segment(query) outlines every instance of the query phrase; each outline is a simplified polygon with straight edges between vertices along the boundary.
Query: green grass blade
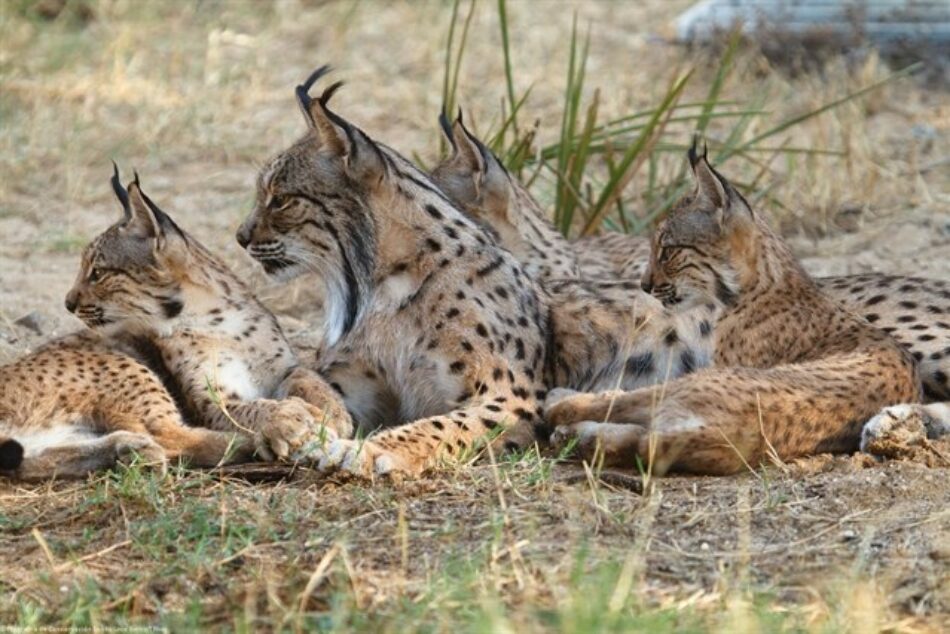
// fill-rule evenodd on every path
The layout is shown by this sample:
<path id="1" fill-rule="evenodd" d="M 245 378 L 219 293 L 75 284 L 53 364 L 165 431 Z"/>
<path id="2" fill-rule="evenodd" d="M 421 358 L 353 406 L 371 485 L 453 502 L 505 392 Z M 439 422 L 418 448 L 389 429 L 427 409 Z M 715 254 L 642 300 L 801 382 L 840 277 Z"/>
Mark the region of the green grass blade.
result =
<path id="1" fill-rule="evenodd" d="M 498 0 L 498 8 L 502 42 L 502 47 L 509 104 L 511 109 L 510 117 L 516 140 L 518 136 L 517 112 L 520 107 L 516 103 L 514 87 L 511 54 L 509 40 L 509 35 L 507 15 L 506 0 Z"/>
<path id="2" fill-rule="evenodd" d="M 590 235 L 596 231 L 608 210 L 615 202 L 651 151 L 652 146 L 658 141 L 674 111 L 673 107 L 685 88 L 694 71 L 690 70 L 679 79 L 674 81 L 649 123 L 642 131 L 636 142 L 628 147 L 618 166 L 617 172 L 608 180 L 594 206 L 591 214 L 587 219 L 581 233 L 582 236 Z"/>
<path id="3" fill-rule="evenodd" d="M 743 144 L 740 149 L 751 147 L 763 141 L 817 116 L 854 100 L 902 77 L 911 75 L 921 67 L 922 63 L 918 62 L 895 72 L 880 80 L 821 106 L 813 110 L 786 120 L 758 135 Z"/>

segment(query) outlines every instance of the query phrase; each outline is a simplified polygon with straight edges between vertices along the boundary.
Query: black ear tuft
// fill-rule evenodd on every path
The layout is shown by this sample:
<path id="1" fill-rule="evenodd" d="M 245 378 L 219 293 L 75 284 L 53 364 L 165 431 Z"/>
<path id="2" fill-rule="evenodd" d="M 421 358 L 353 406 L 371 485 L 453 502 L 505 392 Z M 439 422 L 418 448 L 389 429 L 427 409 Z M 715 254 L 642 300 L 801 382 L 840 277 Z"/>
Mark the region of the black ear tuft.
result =
<path id="1" fill-rule="evenodd" d="M 131 206 L 127 190 L 122 185 L 120 179 L 119 170 L 115 161 L 112 161 L 113 167 L 113 175 L 110 181 L 114 192 L 121 204 L 126 217 L 131 216 Z"/>
<path id="2" fill-rule="evenodd" d="M 452 147 L 454 151 L 457 151 L 457 144 L 453 133 L 452 126 L 448 119 L 444 106 L 443 107 L 439 115 L 439 123 L 444 135 Z"/>
<path id="3" fill-rule="evenodd" d="M 326 106 L 329 101 L 338 90 L 344 85 L 344 81 L 338 81 L 333 84 L 323 91 L 319 99 L 322 105 Z"/>
<path id="4" fill-rule="evenodd" d="M 311 75 L 301 84 L 296 87 L 295 92 L 298 101 L 302 109 L 306 112 L 309 110 L 311 99 L 309 95 L 309 91 L 316 81 L 331 71 L 330 65 L 323 65 L 311 73 Z"/>
<path id="5" fill-rule="evenodd" d="M 708 146 L 703 138 L 703 147 L 701 156 L 697 151 L 701 135 L 697 133 L 694 134 L 692 144 L 688 151 L 688 157 L 691 167 L 694 169 L 701 160 L 706 160 L 708 164 Z"/>

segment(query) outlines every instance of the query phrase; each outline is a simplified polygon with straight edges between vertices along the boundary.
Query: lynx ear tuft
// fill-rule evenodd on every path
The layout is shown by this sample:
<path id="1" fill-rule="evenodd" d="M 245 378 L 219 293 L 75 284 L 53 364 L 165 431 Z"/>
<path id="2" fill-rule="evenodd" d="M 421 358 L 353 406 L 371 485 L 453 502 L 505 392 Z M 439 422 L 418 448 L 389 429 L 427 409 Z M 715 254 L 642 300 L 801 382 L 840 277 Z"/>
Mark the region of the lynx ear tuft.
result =
<path id="1" fill-rule="evenodd" d="M 112 161 L 113 169 L 113 174 L 110 181 L 114 192 L 120 203 L 122 205 L 124 218 L 127 220 L 131 218 L 132 213 L 128 193 L 126 189 L 121 185 L 119 170 L 115 160 Z"/>
<path id="2" fill-rule="evenodd" d="M 708 146 L 704 138 L 702 141 L 702 154 L 699 154 L 697 150 L 701 135 L 697 133 L 698 134 L 694 134 L 691 146 L 688 151 L 688 158 L 691 166 L 694 170 L 700 161 L 708 161 Z"/>
<path id="3" fill-rule="evenodd" d="M 458 146 L 454 136 L 454 131 L 448 117 L 444 105 L 438 117 L 441 130 L 444 136 L 451 146 L 454 154 L 458 152 Z"/>
<path id="4" fill-rule="evenodd" d="M 708 161 L 708 152 L 705 142 L 701 156 L 697 151 L 697 139 L 694 137 L 694 142 L 689 151 L 688 156 L 696 183 L 697 195 L 712 205 L 716 209 L 723 209 L 727 206 L 728 198 L 725 182 L 716 172 Z"/>
<path id="5" fill-rule="evenodd" d="M 386 174 L 386 163 L 378 146 L 361 130 L 330 109 L 328 103 L 333 96 L 343 85 L 342 81 L 334 83 L 324 90 L 318 98 L 310 97 L 309 92 L 317 80 L 329 72 L 330 67 L 325 65 L 319 68 L 310 75 L 305 82 L 296 88 L 297 101 L 303 112 L 308 125 L 315 133 L 318 146 L 344 161 L 348 171 L 360 177 L 378 181 Z"/>
<path id="6" fill-rule="evenodd" d="M 309 126 L 313 127 L 314 123 L 311 116 L 310 111 L 312 100 L 308 93 L 317 80 L 331 71 L 330 65 L 323 65 L 317 69 L 301 84 L 296 87 L 295 92 L 298 104 Z"/>

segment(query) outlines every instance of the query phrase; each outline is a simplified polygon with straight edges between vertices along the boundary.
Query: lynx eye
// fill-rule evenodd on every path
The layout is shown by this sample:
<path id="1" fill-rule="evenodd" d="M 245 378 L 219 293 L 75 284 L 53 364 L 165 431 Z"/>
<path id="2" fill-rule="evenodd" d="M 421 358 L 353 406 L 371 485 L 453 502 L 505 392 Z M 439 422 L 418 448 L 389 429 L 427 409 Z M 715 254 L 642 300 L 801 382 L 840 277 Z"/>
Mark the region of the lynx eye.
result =
<path id="1" fill-rule="evenodd" d="M 293 201 L 293 197 L 286 195 L 275 195 L 271 197 L 270 205 L 271 209 L 276 210 L 280 210 L 285 208 L 290 205 Z"/>
<path id="2" fill-rule="evenodd" d="M 88 281 L 93 283 L 99 281 L 104 273 L 100 268 L 92 267 L 88 275 Z"/>

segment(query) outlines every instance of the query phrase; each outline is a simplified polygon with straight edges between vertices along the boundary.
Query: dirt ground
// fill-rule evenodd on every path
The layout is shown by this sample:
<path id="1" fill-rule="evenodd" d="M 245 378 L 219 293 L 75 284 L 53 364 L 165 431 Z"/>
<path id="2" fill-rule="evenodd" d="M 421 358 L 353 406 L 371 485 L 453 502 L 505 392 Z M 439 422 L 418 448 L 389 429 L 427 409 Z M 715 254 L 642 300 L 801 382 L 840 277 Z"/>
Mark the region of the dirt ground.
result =
<path id="1" fill-rule="evenodd" d="M 448 631 L 459 618 L 475 631 L 521 631 L 634 628 L 752 631 L 796 627 L 829 631 L 938 631 L 950 623 L 950 465 L 922 454 L 921 459 L 878 463 L 866 457 L 821 457 L 730 478 L 668 478 L 650 482 L 644 495 L 629 489 L 640 477 L 601 481 L 586 477 L 580 467 L 541 460 L 447 468 L 420 482 L 372 484 L 327 480 L 303 468 L 257 484 L 212 474 L 175 474 L 164 482 L 136 472 L 40 487 L 0 482 L 0 615 L 0 623 L 110 623 L 119 618 L 177 624 L 293 628 L 297 617 L 329 614 L 319 627 Z M 267 281 L 233 241 L 234 230 L 250 207 L 256 166 L 302 131 L 291 90 L 314 66 L 332 61 L 347 82 L 337 108 L 376 137 L 431 164 L 436 159 L 444 41 L 452 5 L 442 3 L 279 2 L 137 7 L 121 2 L 92 3 L 95 18 L 53 23 L 21 16 L 6 2 L 0 30 L 0 362 L 80 325 L 62 307 L 83 244 L 120 213 L 107 187 L 111 158 L 140 172 L 149 194 L 187 229 L 254 283 L 291 332 L 305 340 L 320 303 L 310 279 L 279 287 Z M 843 150 L 848 156 L 776 160 L 766 185 L 783 206 L 768 207 L 810 272 L 823 275 L 879 271 L 950 279 L 950 107 L 946 86 L 911 76 L 821 117 L 782 142 Z M 534 87 L 526 110 L 540 121 L 541 140 L 556 136 L 572 13 L 592 32 L 589 86 L 603 89 L 605 112 L 618 115 L 656 103 L 675 66 L 700 68 L 694 97 L 708 88 L 708 54 L 667 44 L 671 20 L 689 1 L 634 3 L 511 2 L 512 43 L 519 88 Z M 768 90 L 770 116 L 778 120 L 887 75 L 888 66 L 872 55 L 860 62 L 830 61 L 821 73 L 794 75 L 747 51 L 725 92 L 733 99 Z M 460 99 L 480 129 L 490 128 L 504 94 L 496 12 L 487 2 L 476 10 L 460 82 Z M 653 614 L 659 621 L 605 621 L 622 594 L 620 613 Z M 735 163 L 740 174 L 757 167 Z"/>

